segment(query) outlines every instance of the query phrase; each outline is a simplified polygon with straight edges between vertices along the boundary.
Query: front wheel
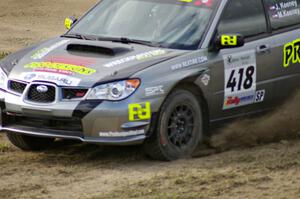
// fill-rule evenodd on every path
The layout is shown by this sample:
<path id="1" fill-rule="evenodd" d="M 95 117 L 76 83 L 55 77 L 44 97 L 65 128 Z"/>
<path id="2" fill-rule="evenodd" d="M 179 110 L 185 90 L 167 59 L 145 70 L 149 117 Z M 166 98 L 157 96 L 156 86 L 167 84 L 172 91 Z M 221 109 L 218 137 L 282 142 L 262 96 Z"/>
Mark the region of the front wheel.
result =
<path id="1" fill-rule="evenodd" d="M 37 137 L 26 135 L 15 133 L 11 133 L 11 132 L 6 134 L 11 143 L 17 147 L 23 150 L 28 151 L 36 151 L 43 150 L 47 148 L 54 142 L 54 138 L 47 138 Z"/>
<path id="2" fill-rule="evenodd" d="M 203 131 L 202 124 L 202 113 L 200 103 L 200 96 L 194 95 L 192 91 L 188 90 L 178 89 L 168 96 L 162 106 L 161 110 L 159 114 L 156 132 L 152 136 L 146 140 L 144 144 L 145 152 L 152 158 L 160 160 L 169 161 L 184 158 L 190 157 L 198 145 L 202 140 Z"/>

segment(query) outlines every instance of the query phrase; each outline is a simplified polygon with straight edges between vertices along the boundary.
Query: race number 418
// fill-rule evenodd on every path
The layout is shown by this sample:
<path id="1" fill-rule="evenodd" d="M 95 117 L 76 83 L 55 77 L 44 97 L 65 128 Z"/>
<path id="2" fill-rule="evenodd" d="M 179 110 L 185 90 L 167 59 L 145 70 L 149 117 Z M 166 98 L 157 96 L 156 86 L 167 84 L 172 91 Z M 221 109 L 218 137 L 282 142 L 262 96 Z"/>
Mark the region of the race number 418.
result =
<path id="1" fill-rule="evenodd" d="M 255 67 L 253 66 L 248 66 L 248 67 L 236 69 L 232 69 L 227 83 L 226 86 L 227 89 L 231 89 L 231 92 L 239 92 L 243 90 L 247 90 L 251 88 L 252 88 L 253 83 L 255 83 L 253 77 L 255 73 Z"/>

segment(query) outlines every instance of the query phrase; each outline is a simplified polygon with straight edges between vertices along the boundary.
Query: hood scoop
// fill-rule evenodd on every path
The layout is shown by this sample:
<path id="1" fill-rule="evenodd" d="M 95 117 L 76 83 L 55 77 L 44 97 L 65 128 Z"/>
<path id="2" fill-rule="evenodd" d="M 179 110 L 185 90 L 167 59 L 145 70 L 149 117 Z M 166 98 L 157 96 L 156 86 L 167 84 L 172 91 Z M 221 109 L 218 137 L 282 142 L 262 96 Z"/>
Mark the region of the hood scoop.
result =
<path id="1" fill-rule="evenodd" d="M 126 53 L 132 51 L 132 49 L 131 48 L 119 47 L 111 46 L 109 47 L 105 46 L 101 46 L 85 44 L 69 44 L 67 47 L 67 51 L 77 52 L 88 53 L 99 54 L 103 55 L 114 56 Z"/>

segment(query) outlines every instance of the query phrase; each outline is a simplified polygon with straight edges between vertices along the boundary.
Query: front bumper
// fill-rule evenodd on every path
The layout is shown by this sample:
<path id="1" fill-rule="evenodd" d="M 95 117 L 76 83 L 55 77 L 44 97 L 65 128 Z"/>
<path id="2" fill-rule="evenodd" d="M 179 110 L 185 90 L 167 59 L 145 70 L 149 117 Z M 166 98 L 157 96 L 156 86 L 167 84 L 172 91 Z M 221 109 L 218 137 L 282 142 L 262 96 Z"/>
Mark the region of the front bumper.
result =
<path id="1" fill-rule="evenodd" d="M 141 144 L 146 139 L 146 135 L 140 135 L 121 137 L 108 137 L 104 138 L 87 137 L 76 135 L 69 135 L 68 132 L 61 131 L 61 132 L 54 131 L 50 130 L 46 130 L 38 129 L 22 126 L 14 125 L 10 125 L 12 126 L 2 127 L 0 131 L 5 132 L 10 132 L 23 134 L 33 136 L 43 137 L 54 138 L 59 138 L 77 140 L 88 143 L 102 144 L 115 145 L 130 145 Z"/>
<path id="2" fill-rule="evenodd" d="M 29 104 L 25 102 L 18 96 L 5 92 L 3 101 L 1 101 L 1 115 L 0 132 L 12 132 L 34 136 L 45 137 L 69 139 L 79 140 L 83 142 L 114 145 L 128 145 L 141 144 L 149 135 L 149 130 L 151 126 L 151 119 L 140 121 L 129 121 L 128 110 L 128 105 L 134 103 L 143 102 L 143 100 L 131 98 L 119 102 L 99 101 L 71 101 L 45 105 Z M 161 102 L 160 98 L 148 100 L 153 105 Z M 155 111 L 152 111 L 152 118 L 155 116 Z"/>

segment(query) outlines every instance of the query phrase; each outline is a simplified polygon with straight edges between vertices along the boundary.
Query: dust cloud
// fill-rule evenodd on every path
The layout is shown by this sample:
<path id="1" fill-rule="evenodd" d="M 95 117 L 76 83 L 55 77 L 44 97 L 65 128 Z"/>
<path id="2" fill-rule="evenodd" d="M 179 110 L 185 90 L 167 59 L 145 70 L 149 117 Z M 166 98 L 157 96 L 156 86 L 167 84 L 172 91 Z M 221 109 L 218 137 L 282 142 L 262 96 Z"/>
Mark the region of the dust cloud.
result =
<path id="1" fill-rule="evenodd" d="M 214 149 L 218 152 L 226 151 L 233 148 L 246 147 L 250 147 L 262 144 L 279 141 L 286 142 L 287 139 L 291 139 L 295 138 L 300 137 L 300 92 L 297 92 L 292 98 L 283 105 L 273 112 L 258 118 L 252 119 L 240 120 L 228 125 L 226 128 L 224 128 L 210 139 L 209 143 L 210 147 Z"/>

